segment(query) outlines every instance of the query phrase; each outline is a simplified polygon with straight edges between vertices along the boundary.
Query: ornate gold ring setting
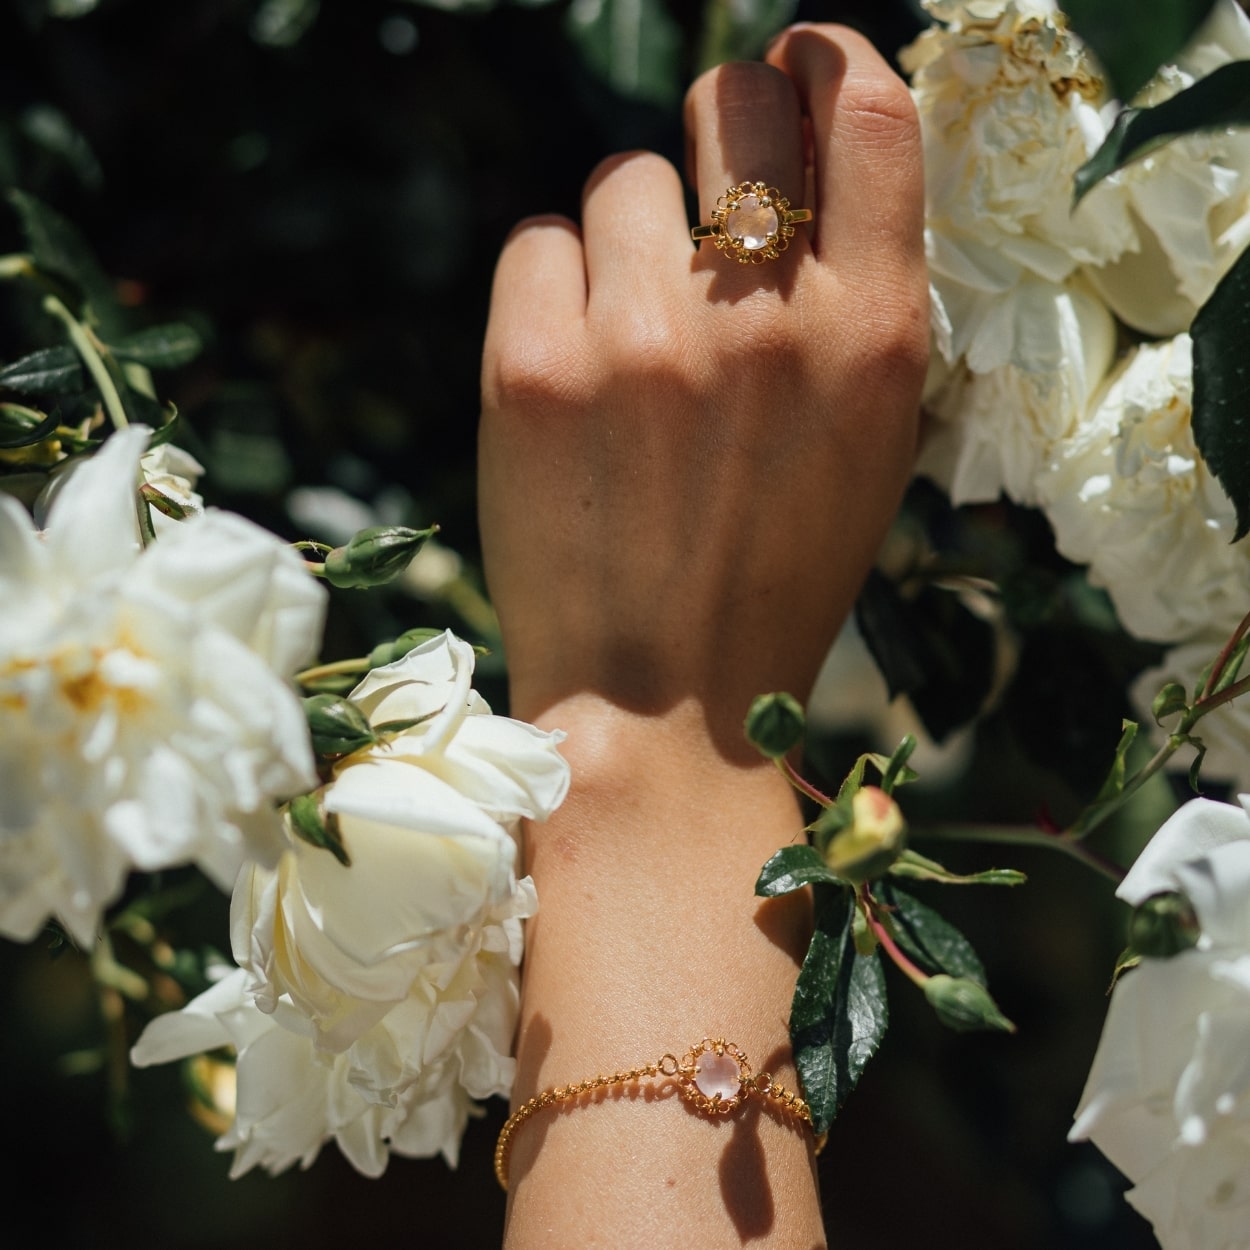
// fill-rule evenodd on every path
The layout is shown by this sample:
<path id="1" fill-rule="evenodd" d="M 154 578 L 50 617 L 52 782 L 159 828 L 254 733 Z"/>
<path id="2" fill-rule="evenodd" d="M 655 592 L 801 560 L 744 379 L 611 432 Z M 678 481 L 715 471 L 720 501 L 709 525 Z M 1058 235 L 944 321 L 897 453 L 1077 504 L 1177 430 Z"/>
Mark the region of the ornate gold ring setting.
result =
<path id="1" fill-rule="evenodd" d="M 791 209 L 789 201 L 777 189 L 760 182 L 748 180 L 728 189 L 718 200 L 711 214 L 711 224 L 693 227 L 691 237 L 697 242 L 710 238 L 723 253 L 743 264 L 756 264 L 775 259 L 786 249 L 795 232 L 795 225 L 813 220 L 812 210 L 802 208 Z"/>

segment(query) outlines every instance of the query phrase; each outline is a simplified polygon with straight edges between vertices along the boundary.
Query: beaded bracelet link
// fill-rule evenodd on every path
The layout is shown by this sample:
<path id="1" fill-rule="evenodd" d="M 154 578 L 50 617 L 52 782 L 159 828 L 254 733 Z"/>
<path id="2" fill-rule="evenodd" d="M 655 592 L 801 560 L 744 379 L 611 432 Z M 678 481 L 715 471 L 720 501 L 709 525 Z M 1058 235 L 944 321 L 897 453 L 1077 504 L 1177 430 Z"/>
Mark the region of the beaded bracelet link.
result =
<path id="1" fill-rule="evenodd" d="M 518 1129 L 537 1112 L 551 1106 L 571 1104 L 595 1091 L 661 1077 L 675 1082 L 683 1098 L 708 1115 L 729 1114 L 751 1095 L 771 1103 L 801 1122 L 812 1125 L 811 1109 L 802 1097 L 775 1081 L 769 1073 L 754 1074 L 745 1053 L 735 1044 L 722 1039 L 705 1038 L 679 1058 L 669 1052 L 653 1063 L 545 1090 L 520 1105 L 503 1126 L 496 1144 L 494 1163 L 496 1176 L 503 1190 L 508 1190 L 508 1166 L 513 1139 Z M 817 1153 L 823 1144 L 823 1135 L 817 1140 Z"/>

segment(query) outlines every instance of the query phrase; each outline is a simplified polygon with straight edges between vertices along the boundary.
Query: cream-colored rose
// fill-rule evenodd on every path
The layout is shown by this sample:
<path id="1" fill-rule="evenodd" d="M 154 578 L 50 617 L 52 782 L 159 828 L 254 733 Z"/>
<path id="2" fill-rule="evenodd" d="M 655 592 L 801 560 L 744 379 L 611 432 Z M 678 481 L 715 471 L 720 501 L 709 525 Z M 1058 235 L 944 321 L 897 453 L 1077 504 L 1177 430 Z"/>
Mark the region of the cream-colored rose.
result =
<path id="1" fill-rule="evenodd" d="M 1247 588 L 1250 584 L 1250 546 L 1230 542 L 1235 531 L 1235 509 L 1195 448 L 1192 432 L 1192 356 L 1190 338 L 1183 334 L 1172 340 L 1139 346 L 1122 363 L 1107 390 L 1080 428 L 1059 446 L 1038 486 L 1040 499 L 1054 529 L 1057 548 L 1070 559 L 1089 566 L 1091 583 L 1107 588 L 1125 628 L 1140 637 L 1169 642 L 1232 629 L 1247 610 Z"/>
<path id="2" fill-rule="evenodd" d="M 1094 189 L 1074 212 L 1071 203 L 1072 175 L 1105 138 L 1111 105 L 1086 53 L 1047 0 L 934 0 L 925 7 L 943 23 L 923 33 L 899 58 L 909 74 L 923 135 L 926 184 L 926 240 L 934 353 L 947 368 L 932 370 L 924 401 L 931 422 L 919 469 L 948 490 L 956 503 L 992 500 L 1003 491 L 1021 503 L 1035 503 L 1033 480 L 1053 443 L 1071 430 L 1110 363 L 1114 347 L 1114 322 L 1100 297 L 1076 273 L 1083 263 L 1106 263 L 1137 242 L 1123 195 L 1113 183 Z"/>
<path id="3" fill-rule="evenodd" d="M 1250 1220 L 1250 1069 L 1245 1042 L 1250 1035 L 1250 817 L 1244 809 L 1250 796 L 1242 796 L 1242 807 L 1199 799 L 1186 803 L 1155 835 L 1116 893 L 1132 905 L 1162 891 L 1180 891 L 1191 901 L 1203 931 L 1197 946 L 1166 959 L 1147 958 L 1117 981 L 1103 1033 L 1070 1137 L 1092 1140 L 1135 1184 L 1126 1197 L 1151 1223 L 1164 1250 L 1234 1250 L 1246 1246 Z"/>
<path id="4" fill-rule="evenodd" d="M 515 827 L 521 818 L 544 820 L 564 798 L 570 771 L 556 749 L 562 736 L 495 715 L 470 685 L 474 660 L 470 646 L 446 633 L 367 677 L 351 695 L 374 725 L 418 721 L 340 763 L 324 795 L 352 864 L 344 866 L 330 853 L 294 839 L 275 870 L 253 866 L 241 873 L 232 902 L 232 947 L 240 969 L 232 985 L 244 1027 L 260 1030 L 258 1042 L 240 1032 L 238 1116 L 219 1146 L 236 1149 L 235 1173 L 258 1163 L 277 1171 L 334 1137 L 355 1166 L 373 1176 L 383 1169 L 388 1148 L 406 1154 L 443 1154 L 453 1163 L 472 1100 L 510 1092 L 515 1064 L 510 1052 L 518 1014 L 523 921 L 537 910 L 532 881 L 515 879 Z M 204 1004 L 199 1000 L 182 1011 L 183 1023 L 152 1022 L 135 1050 L 136 1063 L 160 1062 L 202 1049 Z M 303 1095 L 286 1080 L 266 1087 L 277 1055 L 300 1071 L 316 1066 Z"/>
<path id="5" fill-rule="evenodd" d="M 964 340 L 956 345 L 963 358 L 924 402 L 929 418 L 916 471 L 942 485 L 956 504 L 994 500 L 1003 492 L 1024 505 L 1037 503 L 1037 480 L 1058 443 L 1073 432 L 1113 360 L 1115 326 L 1103 303 L 1078 279 L 1059 286 L 1035 277 L 1017 281 L 996 300 L 986 299 L 976 314 L 959 306 L 943 310 Z M 987 315 L 972 334 L 973 322 L 982 310 Z M 987 366 L 979 372 L 971 362 Z"/>
<path id="6" fill-rule="evenodd" d="M 1112 263 L 1088 269 L 1088 276 L 1121 319 L 1138 330 L 1155 337 L 1169 337 L 1188 329 L 1195 313 L 1250 240 L 1250 132 L 1241 126 L 1180 136 L 1126 166 L 1115 178 L 1129 204 L 1140 242 Z M 1156 106 L 1228 62 L 1250 59 L 1250 20 L 1234 0 L 1219 0 L 1185 49 L 1145 87 L 1134 105 Z"/>
<path id="7" fill-rule="evenodd" d="M 85 946 L 93 941 L 101 910 L 119 894 L 128 871 L 195 863 L 227 889 L 245 859 L 275 863 L 284 841 L 275 803 L 316 783 L 307 725 L 288 677 L 314 654 L 320 638 L 325 596 L 287 544 L 240 517 L 212 511 L 172 529 L 146 548 L 140 548 L 134 485 L 149 431 L 138 427 L 113 435 L 99 453 L 75 471 L 52 503 L 42 535 L 15 501 L 0 496 L 0 930 L 24 941 L 54 916 Z"/>

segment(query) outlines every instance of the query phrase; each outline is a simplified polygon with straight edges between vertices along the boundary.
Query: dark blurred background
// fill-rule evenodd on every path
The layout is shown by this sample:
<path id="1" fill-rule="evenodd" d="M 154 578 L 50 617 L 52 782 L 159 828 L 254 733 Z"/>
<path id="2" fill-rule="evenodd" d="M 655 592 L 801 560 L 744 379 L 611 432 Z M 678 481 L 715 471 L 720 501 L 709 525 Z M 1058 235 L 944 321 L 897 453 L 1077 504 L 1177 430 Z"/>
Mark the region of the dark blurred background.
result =
<path id="1" fill-rule="evenodd" d="M 442 540 L 463 557 L 462 594 L 336 594 L 325 654 L 347 656 L 409 625 L 449 625 L 489 642 L 490 620 L 473 607 L 479 582 L 473 477 L 478 365 L 492 266 L 507 231 L 523 215 L 554 210 L 576 216 L 582 180 L 599 159 L 624 147 L 651 147 L 681 162 L 681 93 L 700 67 L 758 51 L 790 17 L 856 24 L 891 57 L 923 20 L 912 0 L 517 3 L 447 0 L 6 0 L 0 27 L 0 183 L 33 193 L 78 224 L 137 327 L 178 319 L 196 325 L 207 345 L 198 360 L 160 381 L 182 416 L 178 439 L 206 465 L 205 496 L 294 538 L 308 536 L 288 506 L 293 486 L 332 486 L 392 519 L 440 523 Z M 1016 1037 L 957 1037 L 941 1029 L 917 994 L 891 974 L 892 1029 L 836 1127 L 820 1166 L 832 1246 L 1038 1250 L 1151 1247 L 1154 1239 L 1120 1198 L 1124 1183 L 1093 1148 L 1064 1141 L 1096 1042 L 1125 921 L 1104 880 L 1047 851 L 941 847 L 952 867 L 1015 866 L 1032 878 L 1023 889 L 942 894 L 941 907 L 981 951 L 1000 1005 L 1021 1027 Z M 0 1173 L 5 1245 L 17 1247 L 333 1247 L 368 1240 L 439 1248 L 496 1245 L 504 1207 L 489 1166 L 502 1103 L 469 1129 L 460 1166 L 395 1159 L 381 1181 L 358 1178 L 329 1145 L 309 1172 L 229 1181 L 210 1134 L 185 1114 L 186 1093 L 177 1066 L 119 1074 L 102 1042 L 133 1039 L 138 1019 L 104 1020 L 85 960 L 35 944 L 0 944 L 0 1087 L 13 1141 Z M 911 527 L 1010 588 L 1012 680 L 963 742 L 960 766 L 918 792 L 913 815 L 1006 820 L 1069 815 L 1095 790 L 1117 736 L 1125 680 L 1149 657 L 1123 647 L 1033 516 L 998 508 L 957 515 L 921 486 L 908 504 Z M 958 651 L 928 719 L 966 720 L 984 704 L 998 643 L 950 598 L 932 618 Z M 818 779 L 834 786 L 860 749 L 881 747 L 860 724 L 815 733 L 810 751 Z M 57 339 L 21 302 L 0 291 L 0 363 Z M 1103 848 L 1127 859 L 1176 796 L 1164 785 L 1107 834 Z M 210 893 L 189 914 L 210 943 L 227 950 L 225 899 Z M 499 655 L 483 663 L 482 687 L 498 710 L 507 710 Z M 16 218 L 0 204 L 0 253 L 23 250 Z"/>

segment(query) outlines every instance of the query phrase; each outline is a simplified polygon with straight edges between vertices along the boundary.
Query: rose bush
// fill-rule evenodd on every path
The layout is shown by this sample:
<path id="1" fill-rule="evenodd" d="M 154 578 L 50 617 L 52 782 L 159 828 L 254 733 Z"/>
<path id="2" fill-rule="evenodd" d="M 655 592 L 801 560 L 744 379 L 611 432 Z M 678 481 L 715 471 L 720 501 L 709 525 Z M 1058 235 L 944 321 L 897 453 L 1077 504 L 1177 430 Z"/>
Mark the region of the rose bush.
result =
<path id="1" fill-rule="evenodd" d="M 75 470 L 53 500 L 42 535 L 16 500 L 0 494 L 0 701 L 6 728 L 0 736 L 0 933 L 26 941 L 52 916 L 84 947 L 94 940 L 102 909 L 120 894 L 128 872 L 195 863 L 225 890 L 246 858 L 273 865 L 284 844 L 277 802 L 316 783 L 307 725 L 288 679 L 319 645 L 325 597 L 293 550 L 267 531 L 235 515 L 209 510 L 142 548 L 134 487 L 150 432 L 138 426 L 113 435 L 98 454 Z"/>
<path id="2" fill-rule="evenodd" d="M 1202 930 L 1197 946 L 1165 959 L 1148 957 L 1121 977 L 1114 990 L 1104 1030 L 1071 1133 L 1072 1140 L 1090 1139 L 1135 1183 L 1127 1198 L 1151 1222 L 1164 1250 L 1230 1250 L 1245 1246 L 1250 1215 L 1250 1005 L 1250 796 L 1242 796 L 1240 806 L 1195 798 L 1163 824 L 1116 892 L 1134 906 L 1157 894 L 1176 890 L 1190 899 Z"/>

